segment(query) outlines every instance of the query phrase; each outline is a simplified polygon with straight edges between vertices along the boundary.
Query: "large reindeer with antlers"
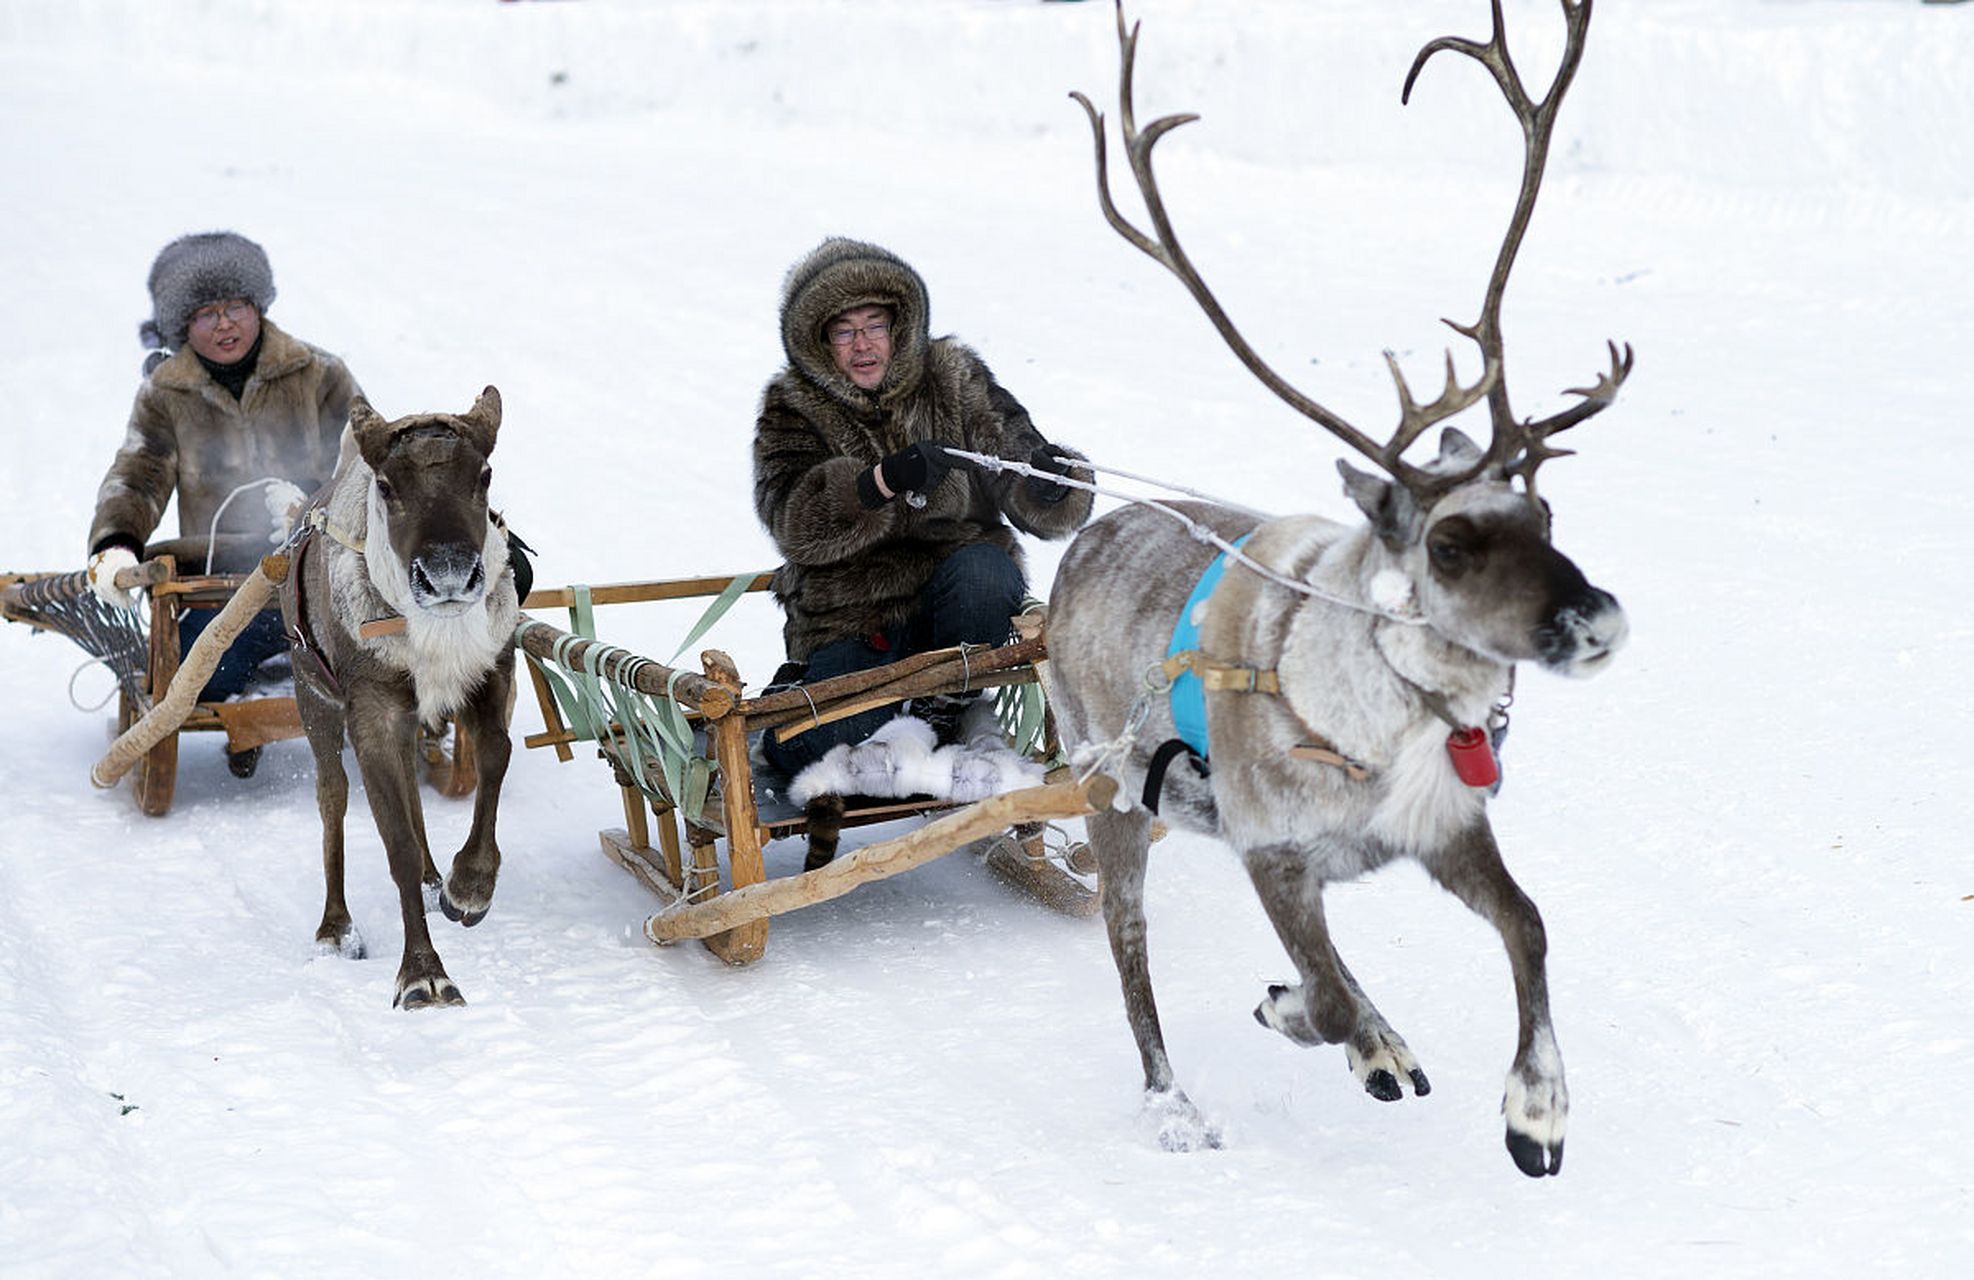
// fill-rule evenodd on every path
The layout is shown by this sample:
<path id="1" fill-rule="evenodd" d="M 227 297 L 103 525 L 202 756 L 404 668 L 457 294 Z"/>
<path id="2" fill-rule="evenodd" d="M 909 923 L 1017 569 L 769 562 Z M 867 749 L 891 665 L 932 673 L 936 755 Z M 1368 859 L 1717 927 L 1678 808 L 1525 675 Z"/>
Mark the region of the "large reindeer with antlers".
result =
<path id="1" fill-rule="evenodd" d="M 1475 324 L 1446 323 L 1480 347 L 1480 378 L 1463 385 L 1448 353 L 1444 391 L 1421 405 L 1388 353 L 1399 401 L 1398 427 L 1382 443 L 1285 383 L 1238 333 L 1178 243 L 1152 171 L 1152 147 L 1190 113 L 1137 126 L 1131 101 L 1137 26 L 1127 29 L 1119 0 L 1122 140 L 1155 234 L 1147 236 L 1118 213 L 1109 193 L 1103 116 L 1079 93 L 1095 135 L 1098 190 L 1105 217 L 1124 238 L 1179 277 L 1239 359 L 1277 395 L 1377 465 L 1382 477 L 1338 463 L 1346 492 L 1368 521 L 1352 527 L 1309 515 L 1271 519 L 1201 503 L 1127 507 L 1086 528 L 1065 554 L 1054 584 L 1049 629 L 1052 699 L 1063 735 L 1088 766 L 1104 760 L 1144 802 L 1092 816 L 1087 828 L 1102 870 L 1102 906 L 1145 1076 L 1147 1107 L 1167 1148 L 1218 1146 L 1219 1134 L 1178 1088 L 1163 1042 L 1148 972 L 1142 893 L 1156 805 L 1181 826 L 1219 836 L 1237 849 L 1300 981 L 1270 988 L 1254 1016 L 1299 1044 L 1340 1043 L 1365 1091 L 1386 1102 L 1430 1090 L 1425 1073 L 1334 950 L 1324 915 L 1323 887 L 1408 856 L 1500 932 L 1510 958 L 1521 1025 L 1503 1102 L 1510 1156 L 1531 1177 L 1560 1171 L 1568 1096 L 1548 1010 L 1543 922 L 1505 867 L 1485 811 L 1499 769 L 1488 731 L 1502 729 L 1515 665 L 1527 661 L 1573 676 L 1599 671 L 1627 635 L 1623 610 L 1551 544 L 1549 512 L 1534 483 L 1553 436 L 1604 409 L 1631 370 L 1631 350 L 1610 344 L 1610 367 L 1568 409 L 1538 421 L 1518 421 L 1509 405 L 1500 322 L 1502 297 L 1539 190 L 1557 110 L 1582 57 L 1592 0 L 1562 0 L 1568 43 L 1547 96 L 1531 100 L 1509 55 L 1499 0 L 1488 42 L 1445 37 L 1423 46 L 1404 82 L 1405 101 L 1427 60 L 1444 49 L 1474 58 L 1491 73 L 1524 129 L 1525 159 L 1520 192 Z M 1430 463 L 1403 456 L 1423 432 L 1484 399 L 1493 431 L 1486 450 L 1449 425 Z M 1165 769 L 1184 743 L 1189 766 Z"/>

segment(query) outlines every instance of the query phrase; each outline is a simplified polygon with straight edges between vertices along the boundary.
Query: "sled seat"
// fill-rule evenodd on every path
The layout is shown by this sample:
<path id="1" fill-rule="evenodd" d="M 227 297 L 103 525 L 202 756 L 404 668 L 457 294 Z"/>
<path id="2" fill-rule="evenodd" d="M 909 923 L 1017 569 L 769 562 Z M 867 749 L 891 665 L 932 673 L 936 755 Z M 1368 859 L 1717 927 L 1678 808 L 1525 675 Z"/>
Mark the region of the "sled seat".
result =
<path id="1" fill-rule="evenodd" d="M 524 615 L 516 633 L 543 714 L 544 731 L 522 739 L 528 748 L 551 748 L 568 761 L 575 743 L 593 740 L 619 788 L 625 826 L 600 831 L 602 850 L 666 903 L 644 926 L 648 938 L 664 944 L 695 936 L 729 964 L 749 964 L 764 954 L 769 917 L 829 899 L 970 845 L 1089 813 L 1115 789 L 1101 774 L 1079 781 L 1059 771 L 1050 782 L 968 803 L 931 798 L 846 799 L 844 827 L 916 819 L 906 832 L 842 854 L 824 867 L 769 879 L 761 853 L 767 842 L 806 833 L 806 817 L 756 770 L 751 750 L 761 735 L 795 736 L 806 728 L 916 697 L 974 689 L 1030 688 L 1034 741 L 1020 744 L 1040 760 L 1054 754 L 1053 728 L 1041 699 L 1040 669 L 1047 659 L 1040 611 L 1016 620 L 1018 640 L 993 649 L 941 650 L 798 686 L 773 686 L 750 698 L 730 657 L 715 648 L 700 652 L 703 674 L 688 673 Z M 769 573 L 538 590 L 525 601 L 529 609 L 655 601 L 765 590 Z M 1003 878 L 1057 908 L 1088 915 L 1097 904 L 1092 876 L 1037 853 L 1001 857 Z M 573 687 L 587 684 L 592 696 L 576 699 Z"/>

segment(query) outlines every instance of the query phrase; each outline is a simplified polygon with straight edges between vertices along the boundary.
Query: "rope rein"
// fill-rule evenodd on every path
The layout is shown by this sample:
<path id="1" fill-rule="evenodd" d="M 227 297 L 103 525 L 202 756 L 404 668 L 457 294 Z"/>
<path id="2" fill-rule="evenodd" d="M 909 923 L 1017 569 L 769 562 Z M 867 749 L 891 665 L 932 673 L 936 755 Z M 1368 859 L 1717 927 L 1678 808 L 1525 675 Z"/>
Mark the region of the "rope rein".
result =
<path id="1" fill-rule="evenodd" d="M 1338 595 L 1282 573 L 1250 557 L 1239 548 L 1191 517 L 1159 500 L 1129 494 L 1011 460 L 944 445 L 945 453 L 992 471 L 1007 471 L 1158 511 L 1180 522 L 1196 540 L 1215 547 L 1220 553 L 1272 583 L 1311 598 L 1407 626 L 1426 626 L 1424 617 L 1399 613 Z M 1055 458 L 1063 466 L 1087 467 L 1094 472 L 1123 475 L 1127 478 L 1222 505 L 1238 511 L 1272 518 L 1251 508 L 1220 500 L 1186 488 L 1079 459 Z"/>

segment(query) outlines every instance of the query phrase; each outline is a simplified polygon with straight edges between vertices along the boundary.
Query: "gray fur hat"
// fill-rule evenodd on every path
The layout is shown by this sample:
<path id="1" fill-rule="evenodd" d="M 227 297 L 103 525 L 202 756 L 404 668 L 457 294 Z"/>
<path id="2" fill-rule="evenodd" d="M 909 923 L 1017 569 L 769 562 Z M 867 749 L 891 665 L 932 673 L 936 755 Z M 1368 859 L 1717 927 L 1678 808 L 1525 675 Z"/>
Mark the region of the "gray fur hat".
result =
<path id="1" fill-rule="evenodd" d="M 270 261 L 260 245 L 232 231 L 185 234 L 166 245 L 156 256 L 149 273 L 148 286 L 153 302 L 153 316 L 140 325 L 140 337 L 147 347 L 182 347 L 188 337 L 190 318 L 199 307 L 235 298 L 247 298 L 263 315 L 276 296 Z"/>

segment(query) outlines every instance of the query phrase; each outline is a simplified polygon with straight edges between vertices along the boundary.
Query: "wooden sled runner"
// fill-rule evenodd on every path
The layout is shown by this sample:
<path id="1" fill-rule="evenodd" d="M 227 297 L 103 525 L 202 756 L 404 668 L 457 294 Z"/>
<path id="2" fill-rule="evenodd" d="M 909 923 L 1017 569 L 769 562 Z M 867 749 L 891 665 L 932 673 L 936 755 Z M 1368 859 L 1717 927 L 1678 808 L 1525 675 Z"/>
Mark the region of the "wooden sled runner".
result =
<path id="1" fill-rule="evenodd" d="M 179 620 L 190 609 L 222 609 L 254 578 L 254 574 L 180 574 L 178 564 L 205 562 L 208 543 L 199 537 L 153 543 L 144 562 L 118 576 L 118 586 L 147 593 L 136 615 L 98 603 L 83 572 L 0 573 L 0 617 L 68 636 L 112 671 L 118 682 L 115 734 L 120 740 L 165 698 L 187 656 L 179 642 Z M 168 814 L 174 800 L 180 734 L 224 732 L 227 752 L 238 752 L 303 735 L 293 696 L 282 694 L 218 702 L 193 702 L 171 732 L 165 733 L 127 768 L 138 805 L 150 817 Z M 428 782 L 442 795 L 469 795 L 476 784 L 469 747 L 456 732 L 421 742 Z"/>
<path id="2" fill-rule="evenodd" d="M 820 868 L 768 879 L 762 852 L 769 841 L 806 833 L 804 811 L 761 787 L 750 755 L 750 740 L 765 732 L 792 736 L 805 728 L 911 698 L 970 689 L 1039 686 L 1037 666 L 1047 658 L 1039 617 L 1025 620 L 1030 634 L 997 649 L 950 649 L 915 655 L 889 665 L 749 697 L 730 657 L 716 649 L 701 652 L 702 674 L 679 670 L 524 615 L 515 635 L 529 667 L 547 730 L 523 739 L 530 748 L 552 748 L 566 762 L 574 742 L 595 739 L 620 788 L 626 825 L 600 832 L 602 850 L 666 903 L 645 925 L 646 936 L 661 944 L 696 937 L 728 964 L 749 964 L 763 955 L 771 916 L 827 900 L 981 841 L 992 841 L 986 862 L 1006 882 L 1058 911 L 1087 916 L 1097 909 L 1095 874 L 1078 846 L 1047 846 L 1041 824 L 1082 816 L 1109 802 L 1116 786 L 1101 773 L 1078 782 L 1061 769 L 1043 784 L 965 804 L 922 797 L 859 803 L 845 810 L 844 827 L 915 818 L 930 819 L 906 833 L 847 852 Z M 706 597 L 766 589 L 768 573 L 534 591 L 524 603 L 534 609 Z M 647 716 L 660 722 L 654 728 L 625 722 Z M 1053 751 L 1052 731 L 1044 730 L 1042 751 Z M 588 684 L 591 697 L 577 695 L 576 684 Z M 725 842 L 724 878 L 718 846 Z"/>

